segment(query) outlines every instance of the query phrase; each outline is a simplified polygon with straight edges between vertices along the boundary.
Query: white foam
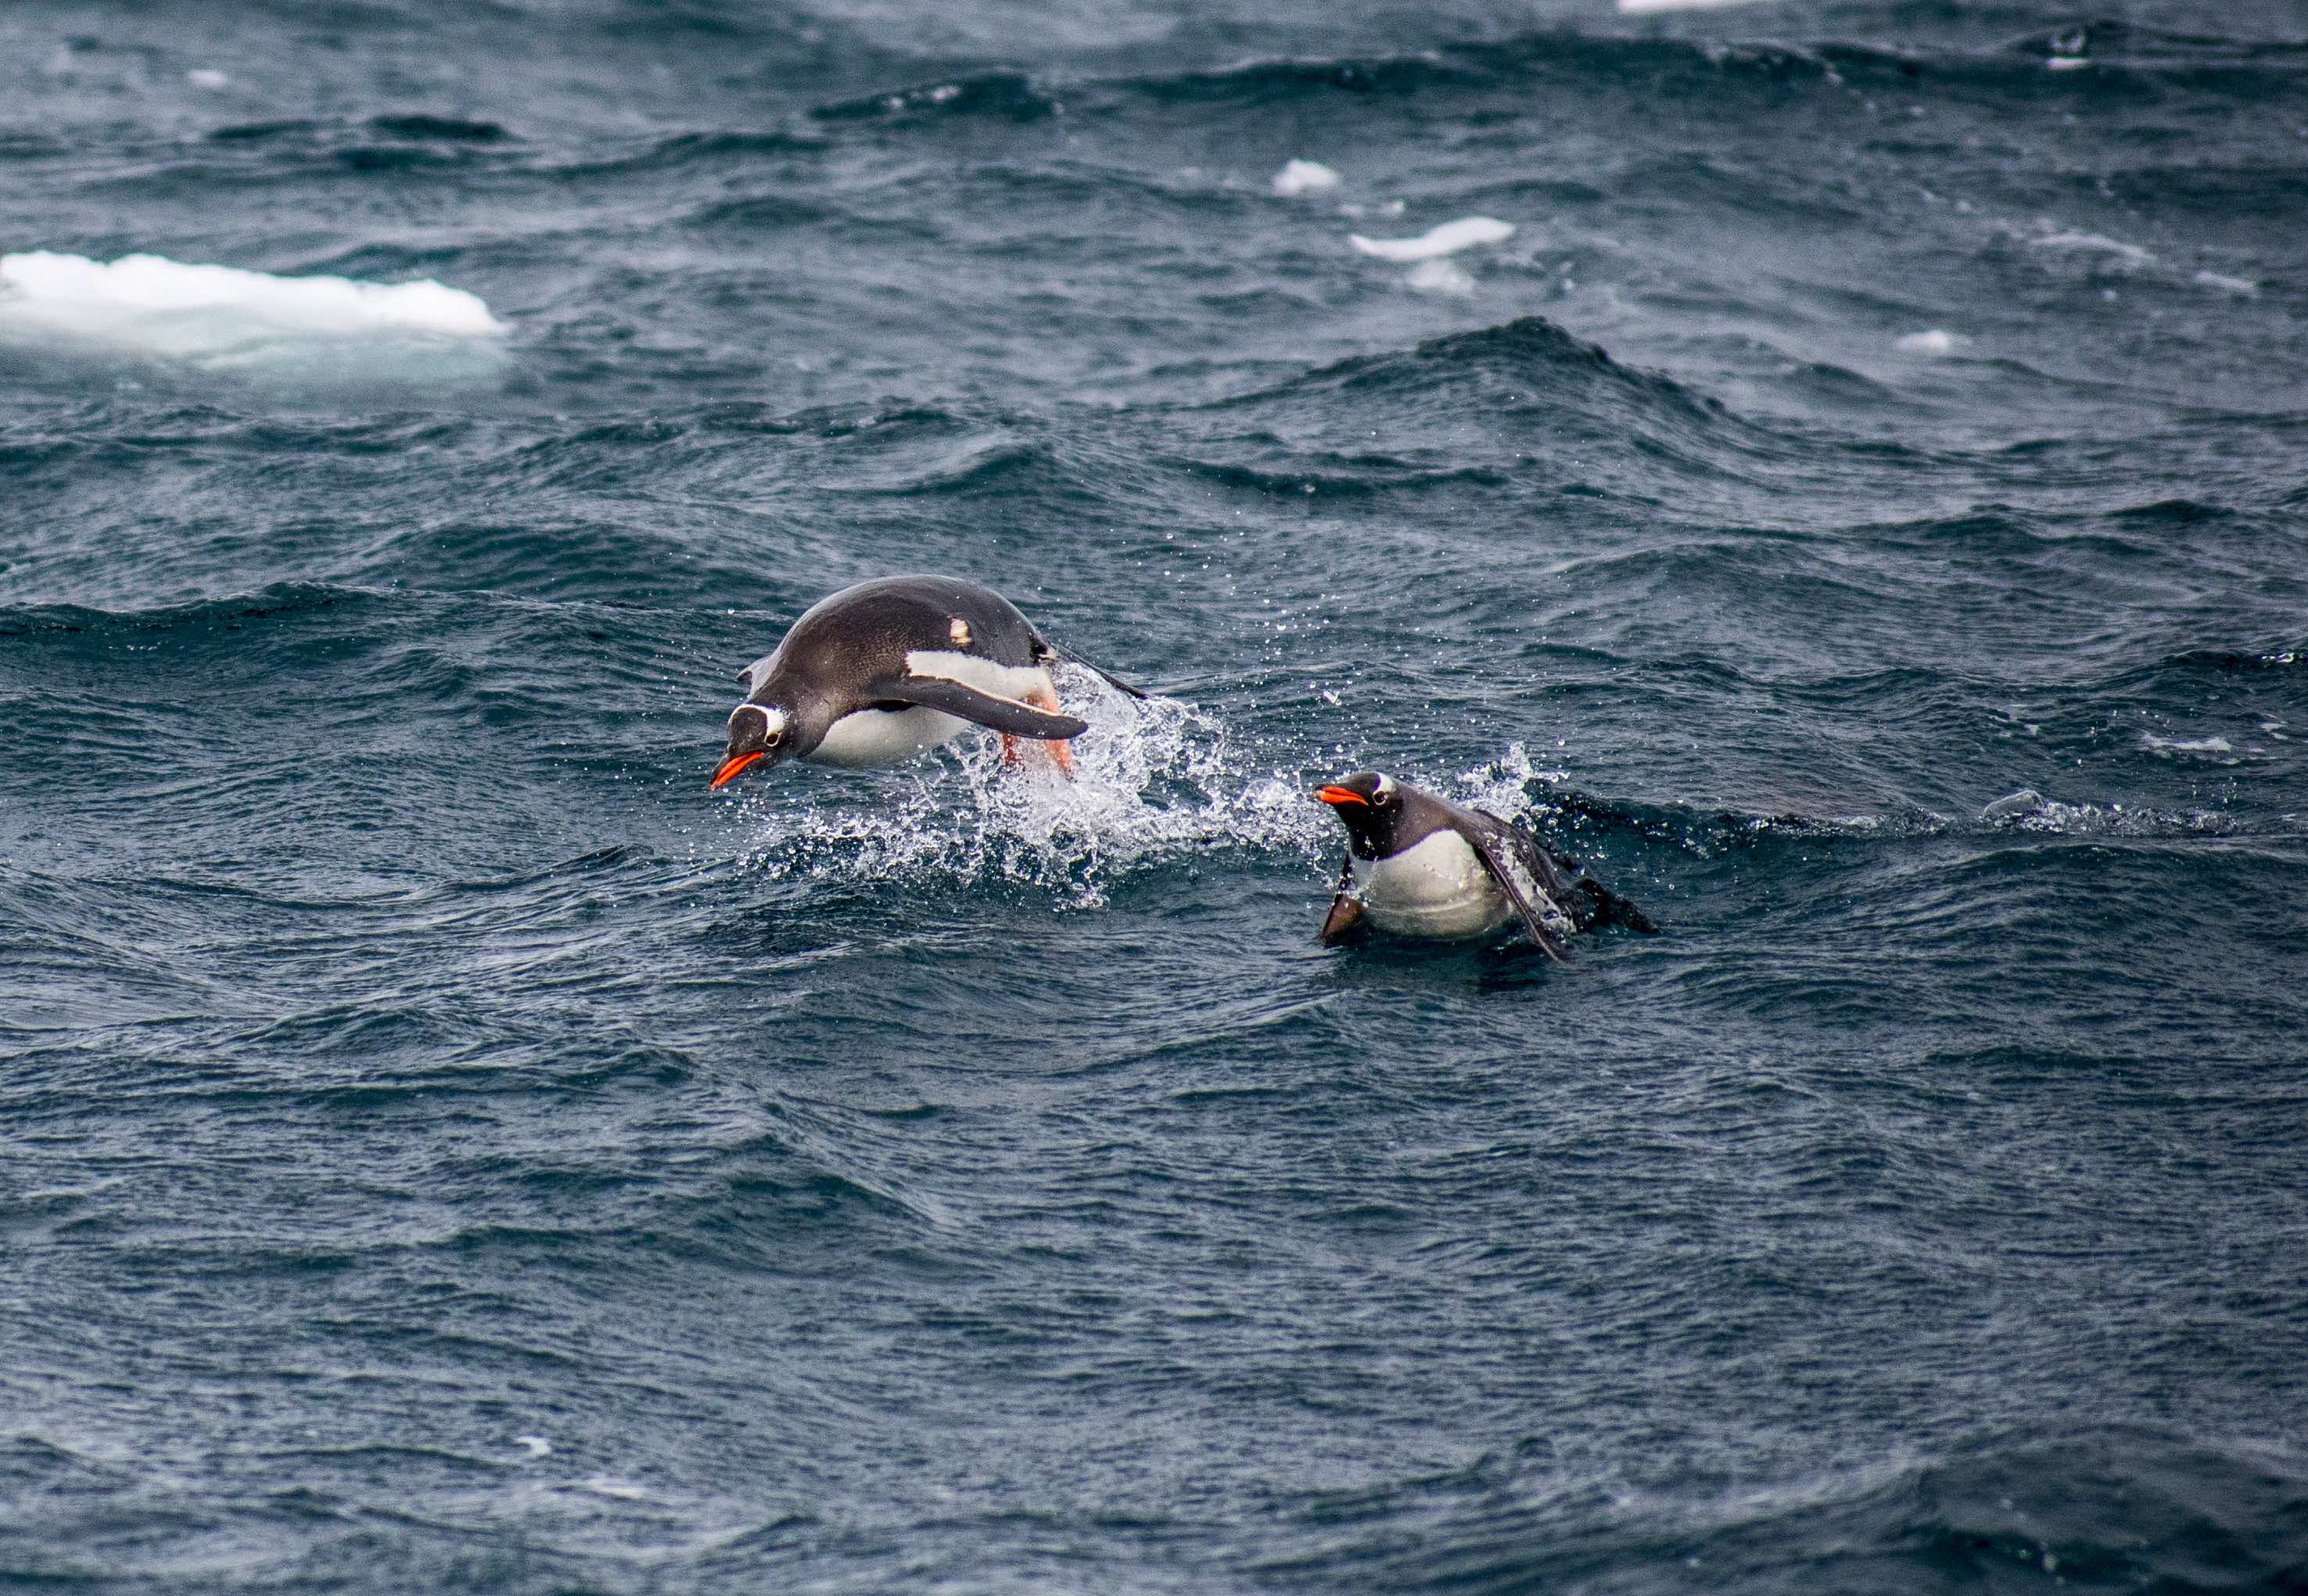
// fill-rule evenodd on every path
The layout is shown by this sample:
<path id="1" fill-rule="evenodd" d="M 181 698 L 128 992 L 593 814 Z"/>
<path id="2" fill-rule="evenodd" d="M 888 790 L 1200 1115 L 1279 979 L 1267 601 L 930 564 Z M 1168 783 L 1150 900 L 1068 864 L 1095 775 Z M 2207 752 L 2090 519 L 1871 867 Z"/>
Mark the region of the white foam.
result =
<path id="1" fill-rule="evenodd" d="M 185 73 L 185 80 L 194 87 L 212 90 L 224 89 L 230 82 L 228 74 L 220 70 L 212 68 L 194 68 Z"/>
<path id="2" fill-rule="evenodd" d="M 1735 5 L 1757 3 L 1757 0 L 1617 0 L 1617 9 L 1621 14 L 1635 15 L 1659 13 L 1692 10 L 1707 10 L 1725 8 Z"/>
<path id="3" fill-rule="evenodd" d="M 2259 285 L 2252 280 L 2217 273 L 2208 270 L 2199 270 L 2192 279 L 2194 284 L 2246 296 L 2256 296 Z"/>
<path id="4" fill-rule="evenodd" d="M 2114 255 L 2131 268 L 2148 264 L 2154 257 L 2145 248 L 2099 235 L 2069 231 L 2063 231 L 2038 237 L 2031 241 L 2036 247 L 2067 249 Z"/>
<path id="5" fill-rule="evenodd" d="M 1455 262 L 1445 258 L 1425 261 L 1414 268 L 1405 278 L 1406 286 L 1417 292 L 1463 296 L 1473 294 L 1476 286 L 1474 279 Z"/>
<path id="6" fill-rule="evenodd" d="M 278 355 L 283 346 L 305 348 L 414 339 L 475 344 L 497 340 L 508 330 L 478 296 L 428 279 L 388 285 L 330 276 L 283 277 L 219 265 L 188 264 L 141 253 L 108 262 L 47 251 L 0 255 L 0 342 L 73 344 L 224 365 L 255 363 Z"/>
<path id="7" fill-rule="evenodd" d="M 2048 70 L 2057 72 L 2079 70 L 2092 64 L 2088 58 L 2080 56 L 2054 56 L 2046 58 L 2045 65 Z"/>
<path id="8" fill-rule="evenodd" d="M 1409 262 L 1438 259 L 1473 246 L 1503 242 L 1517 230 L 1513 225 L 1488 217 L 1470 217 L 1442 223 L 1419 237 L 1406 239 L 1374 239 L 1350 234 L 1348 242 L 1360 253 L 1391 262 Z"/>
<path id="9" fill-rule="evenodd" d="M 1328 192 L 1338 187 L 1342 180 L 1339 173 L 1322 163 L 1294 158 L 1270 178 L 1273 193 L 1285 197 L 1294 197 L 1307 193 Z"/>
<path id="10" fill-rule="evenodd" d="M 2217 735 L 2191 739 L 2183 738 L 2168 739 L 2143 731 L 2140 734 L 2141 746 L 2160 757 L 2189 756 L 2227 764 L 2242 762 L 2233 757 L 2235 751 L 2233 744 L 2226 738 Z"/>
<path id="11" fill-rule="evenodd" d="M 1301 773 L 1248 769 L 1219 722 L 1190 702 L 1174 699 L 1131 699 L 1101 686 L 1090 674 L 1067 666 L 1061 674 L 1062 700 L 1090 727 L 1072 742 L 1075 773 L 1070 781 L 1031 749 L 1018 767 L 1005 767 L 992 734 L 952 744 L 949 758 L 921 762 L 912 794 L 892 802 L 887 787 L 803 805 L 769 783 L 745 803 L 761 816 L 762 828 L 741 862 L 777 879 L 873 880 L 931 875 L 964 884 L 996 880 L 1034 887 L 1081 909 L 1103 906 L 1115 882 L 1136 870 L 1199 854 L 1215 845 L 1295 850 L 1318 866 L 1329 817 L 1308 796 L 1308 781 Z"/>
<path id="12" fill-rule="evenodd" d="M 544 1437 L 533 1435 L 524 1435 L 514 1437 L 514 1442 L 525 1449 L 529 1457 L 532 1459 L 538 1459 L 550 1455 L 553 1450 L 550 1442 Z"/>
<path id="13" fill-rule="evenodd" d="M 1945 356 L 1952 354 L 1970 341 L 1967 338 L 1942 330 L 1933 329 L 1901 336 L 1895 341 L 1895 348 L 1900 352 L 1933 356 Z"/>
<path id="14" fill-rule="evenodd" d="M 2031 787 L 2026 787 L 2007 794 L 1984 806 L 1977 818 L 1980 822 L 1992 825 L 2019 819 L 2045 812 L 2049 806 L 2041 793 Z"/>
<path id="15" fill-rule="evenodd" d="M 1539 768 L 1533 764 L 1523 742 L 1511 742 L 1503 758 L 1459 774 L 1458 783 L 1461 790 L 1457 800 L 1512 821 L 1537 808 L 1530 794 L 1534 785 L 1556 785 L 1569 779 L 1567 770 Z"/>

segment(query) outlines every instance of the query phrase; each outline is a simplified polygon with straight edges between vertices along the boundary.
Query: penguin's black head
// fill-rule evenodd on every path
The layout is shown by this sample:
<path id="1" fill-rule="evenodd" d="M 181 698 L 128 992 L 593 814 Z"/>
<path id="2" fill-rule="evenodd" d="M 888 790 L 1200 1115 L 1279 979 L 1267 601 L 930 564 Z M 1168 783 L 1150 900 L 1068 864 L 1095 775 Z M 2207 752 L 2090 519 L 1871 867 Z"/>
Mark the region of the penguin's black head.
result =
<path id="1" fill-rule="evenodd" d="M 1384 858 L 1399 850 L 1398 837 L 1406 812 L 1401 788 L 1391 777 L 1376 772 L 1366 771 L 1351 774 L 1316 790 L 1313 797 L 1329 805 L 1348 831 L 1354 853 L 1364 859 Z"/>
<path id="2" fill-rule="evenodd" d="M 717 790 L 755 764 L 773 766 L 796 753 L 794 729 L 788 711 L 778 706 L 748 701 L 738 706 L 729 716 L 726 755 L 711 778 L 710 786 Z"/>

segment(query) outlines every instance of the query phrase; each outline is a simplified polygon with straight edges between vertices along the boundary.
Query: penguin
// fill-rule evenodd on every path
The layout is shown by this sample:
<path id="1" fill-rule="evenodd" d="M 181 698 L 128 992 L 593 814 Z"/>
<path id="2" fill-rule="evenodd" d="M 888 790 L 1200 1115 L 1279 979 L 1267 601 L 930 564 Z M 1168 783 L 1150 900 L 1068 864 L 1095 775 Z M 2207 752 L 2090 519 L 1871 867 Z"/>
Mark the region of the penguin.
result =
<path id="1" fill-rule="evenodd" d="M 1365 921 L 1392 934 L 1431 938 L 1468 938 L 1482 935 L 1517 917 L 1537 946 L 1558 962 L 1568 962 L 1565 936 L 1614 922 L 1649 934 L 1658 928 L 1633 905 L 1578 872 L 1576 862 L 1558 859 L 1533 835 L 1485 811 L 1461 806 L 1384 774 L 1366 771 L 1344 777 L 1312 794 L 1332 810 L 1348 834 L 1348 853 L 1320 940 L 1327 946 L 1343 940 Z M 1368 879 L 1358 897 L 1351 890 L 1355 859 L 1368 862 Z"/>
<path id="2" fill-rule="evenodd" d="M 797 758 L 854 769 L 894 764 L 944 744 L 975 724 L 1002 734 L 1006 759 L 1016 763 L 1021 740 L 1041 740 L 1062 771 L 1072 771 L 1067 741 L 1087 730 L 1087 722 L 1063 712 L 1049 667 L 1061 658 L 1074 660 L 1134 698 L 1147 694 L 1046 640 L 1010 602 L 985 586 L 951 577 L 911 575 L 863 581 L 822 598 L 796 622 L 774 650 L 739 673 L 747 692 L 728 718 L 726 753 L 709 784 L 718 790 L 745 770 Z"/>

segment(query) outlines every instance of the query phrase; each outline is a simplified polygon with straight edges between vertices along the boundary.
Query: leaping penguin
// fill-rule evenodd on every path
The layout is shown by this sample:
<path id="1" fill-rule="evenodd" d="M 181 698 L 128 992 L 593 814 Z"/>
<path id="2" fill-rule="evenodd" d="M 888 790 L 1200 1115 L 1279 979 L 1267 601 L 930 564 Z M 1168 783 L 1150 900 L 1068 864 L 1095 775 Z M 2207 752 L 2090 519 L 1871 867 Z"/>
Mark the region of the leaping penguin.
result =
<path id="1" fill-rule="evenodd" d="M 1049 666 L 1063 657 L 1083 665 L 1127 694 L 1142 699 L 1146 693 L 1047 641 L 1006 598 L 981 585 L 945 576 L 899 576 L 861 582 L 820 600 L 797 621 L 774 650 L 742 671 L 746 697 L 728 717 L 727 751 L 710 784 L 718 790 L 747 768 L 797 758 L 855 769 L 892 764 L 942 746 L 975 724 L 1003 734 L 1005 758 L 1016 761 L 1019 740 L 1041 740 L 1061 769 L 1072 773 L 1070 739 L 1087 730 L 1087 722 L 1063 712 Z"/>
<path id="2" fill-rule="evenodd" d="M 1567 934 L 1614 922 L 1649 934 L 1658 928 L 1636 906 L 1577 871 L 1576 863 L 1559 860 L 1533 835 L 1485 811 L 1461 806 L 1382 773 L 1365 771 L 1345 777 L 1312 794 L 1331 807 L 1348 833 L 1349 853 L 1320 938 L 1326 946 L 1343 940 L 1365 920 L 1391 934 L 1432 938 L 1467 938 L 1483 935 L 1518 915 L 1533 941 L 1555 960 L 1568 962 Z M 1368 878 L 1358 897 L 1351 892 L 1355 859 L 1369 862 Z"/>

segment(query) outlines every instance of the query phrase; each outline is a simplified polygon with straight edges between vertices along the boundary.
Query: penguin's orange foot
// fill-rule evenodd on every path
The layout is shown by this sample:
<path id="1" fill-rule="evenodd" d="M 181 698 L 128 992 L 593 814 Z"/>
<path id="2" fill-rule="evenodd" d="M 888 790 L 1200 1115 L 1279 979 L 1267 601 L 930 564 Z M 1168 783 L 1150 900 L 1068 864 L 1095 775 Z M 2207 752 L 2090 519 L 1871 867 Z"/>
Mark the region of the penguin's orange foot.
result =
<path id="1" fill-rule="evenodd" d="M 1012 734 L 1003 733 L 1000 736 L 1003 763 L 1008 767 L 1015 767 L 1022 762 L 1021 740 Z"/>
<path id="2" fill-rule="evenodd" d="M 1042 744 L 1061 774 L 1071 779 L 1074 775 L 1074 762 L 1069 740 L 1048 740 Z M 1050 688 L 1036 688 L 1024 696 L 1027 702 L 1054 714 L 1063 713 L 1063 706 L 1055 690 Z"/>

